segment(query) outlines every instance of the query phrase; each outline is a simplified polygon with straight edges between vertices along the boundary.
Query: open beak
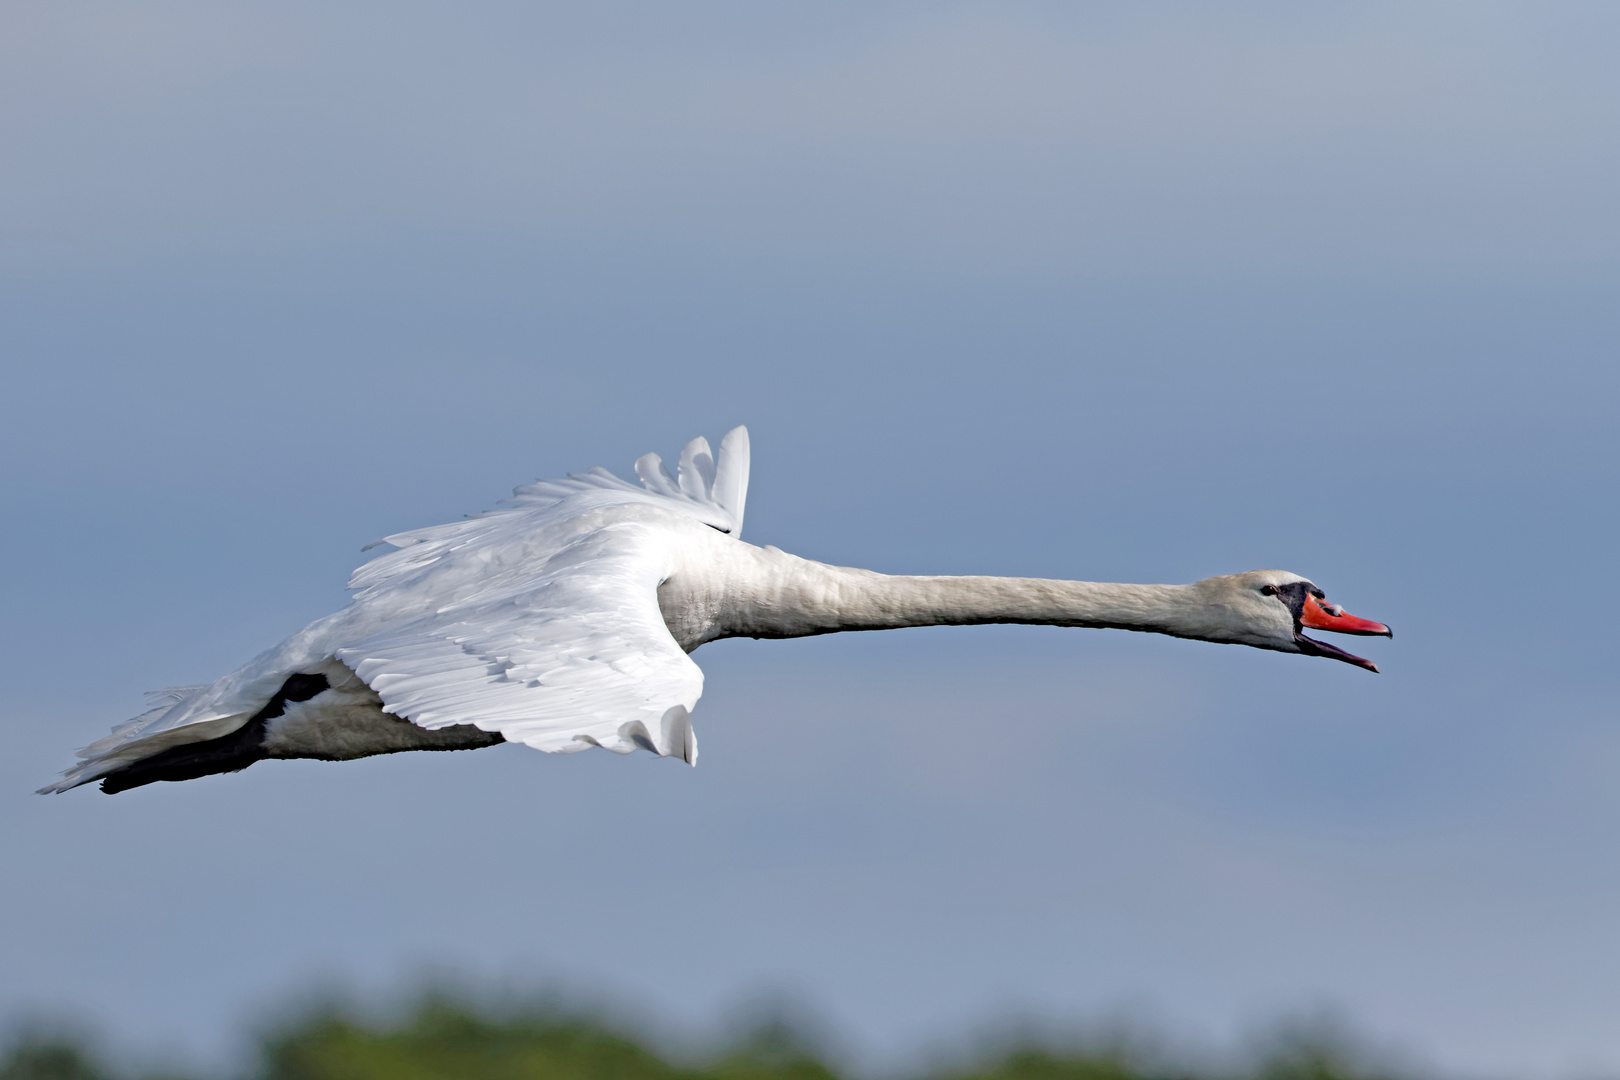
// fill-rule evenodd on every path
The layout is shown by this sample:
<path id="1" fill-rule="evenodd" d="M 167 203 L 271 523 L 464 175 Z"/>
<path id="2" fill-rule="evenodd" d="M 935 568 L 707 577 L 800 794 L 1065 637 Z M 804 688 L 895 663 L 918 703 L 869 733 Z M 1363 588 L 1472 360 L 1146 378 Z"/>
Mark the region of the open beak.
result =
<path id="1" fill-rule="evenodd" d="M 1335 605 L 1325 604 L 1313 595 L 1307 594 L 1300 617 L 1301 627 L 1354 635 L 1392 637 L 1392 632 L 1387 625 L 1350 615 Z M 1323 656 L 1347 662 L 1376 673 L 1379 669 L 1372 661 L 1356 656 L 1324 642 L 1316 641 L 1296 632 L 1296 642 L 1304 653 Z"/>

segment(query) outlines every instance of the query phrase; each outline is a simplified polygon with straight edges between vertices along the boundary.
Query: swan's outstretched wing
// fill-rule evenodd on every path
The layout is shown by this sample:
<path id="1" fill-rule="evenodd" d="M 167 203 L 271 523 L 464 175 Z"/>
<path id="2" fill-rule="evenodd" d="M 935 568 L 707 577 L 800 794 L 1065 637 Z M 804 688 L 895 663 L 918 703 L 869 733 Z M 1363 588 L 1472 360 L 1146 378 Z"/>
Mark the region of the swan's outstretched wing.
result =
<path id="1" fill-rule="evenodd" d="M 350 580 L 358 606 L 402 606 L 422 614 L 398 620 L 333 652 L 382 697 L 385 709 L 429 729 L 469 723 L 539 749 L 564 753 L 596 746 L 626 753 L 638 747 L 695 762 L 696 746 L 688 715 L 701 692 L 702 673 L 671 637 L 658 606 L 657 587 L 669 574 L 670 543 L 685 517 L 737 537 L 742 525 L 749 469 L 748 432 L 740 426 L 724 436 L 717 464 L 705 438 L 693 439 L 683 451 L 675 477 L 654 453 L 637 460 L 640 489 L 603 470 L 522 486 L 498 509 L 465 521 L 385 538 L 401 550 L 360 567 Z"/>
<path id="2" fill-rule="evenodd" d="M 466 723 L 548 752 L 567 752 L 598 746 L 625 753 L 638 747 L 695 762 L 696 748 L 688 717 L 702 690 L 702 673 L 671 637 L 658 607 L 657 588 L 670 572 L 671 531 L 683 525 L 664 508 L 621 503 L 541 524 L 526 515 L 512 515 L 424 564 L 367 587 L 356 603 L 404 604 L 421 614 L 389 623 L 333 652 L 383 699 L 384 709 L 431 730 Z M 409 547 L 388 559 L 414 554 Z"/>
<path id="3" fill-rule="evenodd" d="M 81 751 L 83 760 L 47 791 L 68 789 L 165 749 L 229 735 L 265 706 L 290 674 L 320 671 L 335 658 L 350 664 L 383 699 L 385 709 L 430 729 L 467 722 L 546 751 L 571 751 L 597 744 L 624 753 L 639 746 L 692 761 L 697 753 L 687 714 L 701 692 L 702 674 L 668 634 L 657 605 L 657 586 L 666 574 L 670 535 L 693 519 L 736 537 L 741 530 L 749 469 L 747 430 L 739 426 L 722 439 L 718 462 L 702 437 L 689 442 L 672 477 L 653 453 L 636 461 L 639 488 L 603 470 L 522 486 L 496 509 L 465 520 L 394 535 L 381 540 L 401 549 L 360 566 L 349 583 L 358 592 L 349 608 L 316 622 L 212 685 L 161 692 L 158 706 L 115 728 L 112 734 Z"/>

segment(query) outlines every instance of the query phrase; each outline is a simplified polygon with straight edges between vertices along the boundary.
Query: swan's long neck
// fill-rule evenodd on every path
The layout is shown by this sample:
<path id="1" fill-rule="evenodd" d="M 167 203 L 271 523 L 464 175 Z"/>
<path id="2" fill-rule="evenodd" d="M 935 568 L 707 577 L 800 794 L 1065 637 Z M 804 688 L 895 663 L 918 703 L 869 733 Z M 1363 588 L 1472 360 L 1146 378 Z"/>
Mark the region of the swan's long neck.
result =
<path id="1" fill-rule="evenodd" d="M 717 557 L 688 564 L 660 589 L 660 606 L 673 635 L 689 652 L 704 642 L 726 637 L 787 638 L 844 631 L 889 629 L 918 626 L 1014 623 L 1115 628 L 1196 637 L 1208 630 L 1190 586 L 1120 584 L 1024 578 L 986 577 L 891 576 L 865 570 L 833 566 L 733 541 L 717 548 Z"/>

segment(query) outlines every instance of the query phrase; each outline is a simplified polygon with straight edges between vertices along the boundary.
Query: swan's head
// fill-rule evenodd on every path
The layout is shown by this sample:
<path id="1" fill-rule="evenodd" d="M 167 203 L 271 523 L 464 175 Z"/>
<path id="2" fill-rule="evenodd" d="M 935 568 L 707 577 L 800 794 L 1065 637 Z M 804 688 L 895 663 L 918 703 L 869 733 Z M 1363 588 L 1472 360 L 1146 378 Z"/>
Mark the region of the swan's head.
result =
<path id="1" fill-rule="evenodd" d="M 1389 626 L 1347 614 L 1341 607 L 1328 602 L 1322 589 L 1301 576 L 1284 571 L 1262 570 L 1208 578 L 1195 584 L 1212 624 L 1209 639 L 1344 661 L 1377 673 L 1375 663 L 1305 635 L 1304 630 L 1309 629 L 1355 635 L 1393 637 Z"/>

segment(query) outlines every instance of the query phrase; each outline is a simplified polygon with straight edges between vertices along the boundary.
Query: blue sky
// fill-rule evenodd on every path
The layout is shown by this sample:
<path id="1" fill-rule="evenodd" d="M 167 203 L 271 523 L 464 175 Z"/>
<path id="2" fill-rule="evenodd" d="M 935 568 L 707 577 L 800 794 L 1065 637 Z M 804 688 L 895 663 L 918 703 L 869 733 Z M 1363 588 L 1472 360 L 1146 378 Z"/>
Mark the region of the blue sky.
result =
<path id="1" fill-rule="evenodd" d="M 804 995 L 867 1061 L 884 1062 L 991 1018 L 1030 1012 L 1060 1023 L 1126 1011 L 1220 1045 L 1276 1015 L 1331 1005 L 1419 1059 L 1484 1075 L 1561 1077 L 1620 1071 L 1620 781 L 1612 625 L 1620 139 L 1614 10 L 1604 5 L 644 5 L 213 5 L 11 5 L 0 40 L 1 481 L 6 505 L 0 822 L 3 1010 L 72 1011 L 149 1053 L 232 1054 L 229 1037 L 322 980 L 385 991 L 436 967 L 478 978 L 584 987 L 700 1034 L 762 989 Z M 1353 612 L 1391 623 L 1398 637 L 1367 646 L 1386 673 L 1166 639 L 1028 628 L 971 628 L 705 646 L 701 768 L 596 753 L 555 759 L 517 748 L 341 764 L 288 763 L 115 797 L 28 795 L 157 686 L 210 680 L 335 605 L 366 540 L 480 509 L 533 477 L 631 461 L 739 423 L 754 435 L 748 538 L 824 560 L 888 570 L 1170 582 L 1271 565 L 1307 574 Z"/>

